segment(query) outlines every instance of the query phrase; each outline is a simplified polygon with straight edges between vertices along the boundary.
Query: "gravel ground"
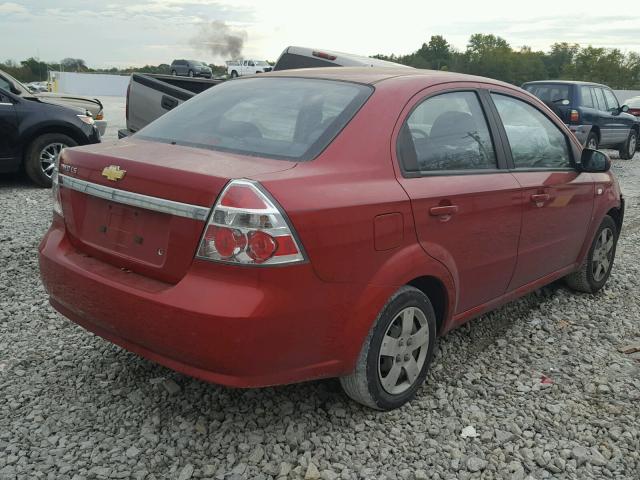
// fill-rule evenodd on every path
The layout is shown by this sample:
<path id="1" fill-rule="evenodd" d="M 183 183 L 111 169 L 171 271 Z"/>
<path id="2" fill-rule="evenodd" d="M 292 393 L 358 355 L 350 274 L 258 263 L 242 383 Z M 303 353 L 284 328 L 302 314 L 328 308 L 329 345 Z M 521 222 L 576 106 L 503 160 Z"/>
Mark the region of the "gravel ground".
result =
<path id="1" fill-rule="evenodd" d="M 627 196 L 627 214 L 614 271 L 606 288 L 597 296 L 573 294 L 561 285 L 553 285 L 476 320 L 443 338 L 433 369 L 415 401 L 392 413 L 377 413 L 346 400 L 334 380 L 258 390 L 233 390 L 193 380 L 130 354 L 90 334 L 58 315 L 48 304 L 38 277 L 36 247 L 50 220 L 48 192 L 34 188 L 19 177 L 0 177 L 0 265 L 0 479 L 98 479 L 109 478 L 158 479 L 162 478 L 269 479 L 281 478 L 332 479 L 447 479 L 640 478 L 640 364 L 617 349 L 640 336 L 640 285 L 638 277 L 640 246 L 640 156 L 631 161 L 614 160 L 614 171 L 620 178 Z"/>

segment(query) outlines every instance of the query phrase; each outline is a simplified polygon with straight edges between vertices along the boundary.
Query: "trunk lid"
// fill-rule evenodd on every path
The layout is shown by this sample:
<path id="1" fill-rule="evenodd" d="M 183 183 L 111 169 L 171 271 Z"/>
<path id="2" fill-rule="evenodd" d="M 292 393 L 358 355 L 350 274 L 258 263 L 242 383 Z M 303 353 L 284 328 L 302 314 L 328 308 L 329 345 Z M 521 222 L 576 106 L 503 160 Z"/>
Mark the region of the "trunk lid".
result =
<path id="1" fill-rule="evenodd" d="M 210 209 L 224 186 L 230 179 L 239 178 L 255 179 L 261 175 L 293 168 L 296 162 L 266 159 L 147 141 L 132 138 L 108 144 L 94 145 L 65 150 L 60 159 L 61 193 L 65 223 L 70 240 L 78 250 L 117 267 L 170 283 L 176 283 L 184 276 L 194 257 Z"/>

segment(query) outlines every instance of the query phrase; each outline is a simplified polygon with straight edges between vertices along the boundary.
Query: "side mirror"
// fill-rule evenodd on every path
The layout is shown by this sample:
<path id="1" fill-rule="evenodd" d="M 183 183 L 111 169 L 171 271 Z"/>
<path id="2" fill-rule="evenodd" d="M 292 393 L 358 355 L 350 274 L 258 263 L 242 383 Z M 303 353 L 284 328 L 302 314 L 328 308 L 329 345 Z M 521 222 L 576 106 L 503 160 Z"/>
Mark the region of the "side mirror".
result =
<path id="1" fill-rule="evenodd" d="M 625 104 L 620 107 L 620 112 L 626 113 L 630 110 L 629 109 L 628 105 Z"/>
<path id="2" fill-rule="evenodd" d="M 582 150 L 581 161 L 579 165 L 579 169 L 584 172 L 601 173 L 609 171 L 611 164 L 610 158 L 603 152 L 586 148 Z"/>
<path id="3" fill-rule="evenodd" d="M 12 84 L 11 83 L 10 88 L 11 93 L 15 94 L 16 95 L 21 95 L 22 92 L 17 87 Z"/>

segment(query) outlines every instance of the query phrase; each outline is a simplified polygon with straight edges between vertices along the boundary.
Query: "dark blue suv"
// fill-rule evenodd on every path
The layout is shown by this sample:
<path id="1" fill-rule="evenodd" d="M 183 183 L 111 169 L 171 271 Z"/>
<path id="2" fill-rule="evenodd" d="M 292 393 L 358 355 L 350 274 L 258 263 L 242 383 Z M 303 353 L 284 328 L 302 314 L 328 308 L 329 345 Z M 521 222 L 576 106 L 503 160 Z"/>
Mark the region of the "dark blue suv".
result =
<path id="1" fill-rule="evenodd" d="M 548 105 L 565 123 L 581 142 L 588 148 L 594 149 L 603 148 L 618 149 L 621 159 L 631 159 L 634 155 L 637 147 L 640 130 L 640 123 L 636 117 L 627 113 L 629 107 L 625 105 L 620 106 L 614 92 L 607 86 L 595 83 L 572 81 L 557 81 L 536 81 L 523 84 L 522 88 L 535 95 Z"/>

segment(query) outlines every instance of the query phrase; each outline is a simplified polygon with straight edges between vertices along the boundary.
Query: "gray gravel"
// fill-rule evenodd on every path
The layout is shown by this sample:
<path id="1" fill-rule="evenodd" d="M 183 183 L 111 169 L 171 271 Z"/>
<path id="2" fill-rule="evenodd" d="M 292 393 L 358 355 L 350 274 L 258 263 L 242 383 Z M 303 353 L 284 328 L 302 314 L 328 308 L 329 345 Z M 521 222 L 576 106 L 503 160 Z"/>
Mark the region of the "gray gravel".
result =
<path id="1" fill-rule="evenodd" d="M 553 285 L 476 320 L 445 337 L 426 384 L 412 403 L 392 413 L 377 413 L 347 401 L 334 380 L 258 390 L 233 390 L 193 380 L 130 354 L 90 334 L 58 315 L 48 304 L 38 276 L 36 248 L 50 220 L 48 192 L 34 188 L 19 177 L 0 176 L 0 479 L 186 479 L 204 478 L 227 479 L 447 479 L 640 478 L 640 363 L 617 349 L 640 338 L 640 285 L 638 277 L 640 246 L 640 154 L 632 161 L 614 160 L 614 169 L 627 193 L 627 217 L 614 272 L 605 290 L 596 296 L 573 294 L 561 285 Z"/>

